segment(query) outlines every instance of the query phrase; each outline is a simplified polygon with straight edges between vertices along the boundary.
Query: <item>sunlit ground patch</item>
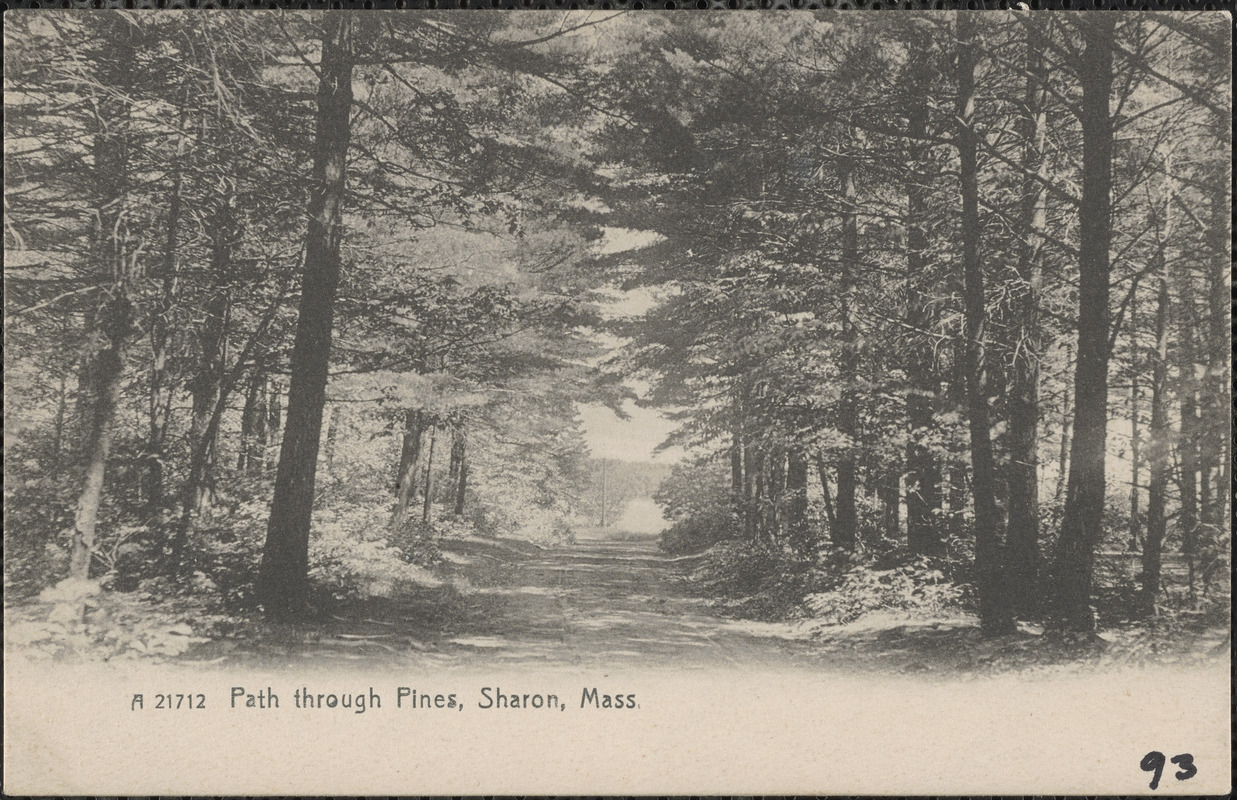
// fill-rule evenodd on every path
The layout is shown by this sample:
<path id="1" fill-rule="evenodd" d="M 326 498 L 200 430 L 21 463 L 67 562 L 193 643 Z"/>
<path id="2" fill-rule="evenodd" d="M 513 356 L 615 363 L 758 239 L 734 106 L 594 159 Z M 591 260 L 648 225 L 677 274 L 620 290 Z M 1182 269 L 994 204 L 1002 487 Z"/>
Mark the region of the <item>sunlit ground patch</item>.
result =
<path id="1" fill-rule="evenodd" d="M 475 636 L 471 637 L 459 637 L 448 640 L 448 643 L 461 646 L 479 648 L 500 648 L 508 646 L 509 642 L 505 639 L 501 637 L 491 636 Z"/>
<path id="2" fill-rule="evenodd" d="M 786 622 L 763 622 L 751 620 L 727 620 L 716 626 L 723 631 L 741 633 L 761 638 L 802 639 L 808 636 L 809 632 L 802 623 Z"/>
<path id="3" fill-rule="evenodd" d="M 528 586 L 518 587 L 478 587 L 472 590 L 476 593 L 499 595 L 525 595 L 555 597 L 572 592 L 572 590 L 550 587 Z"/>

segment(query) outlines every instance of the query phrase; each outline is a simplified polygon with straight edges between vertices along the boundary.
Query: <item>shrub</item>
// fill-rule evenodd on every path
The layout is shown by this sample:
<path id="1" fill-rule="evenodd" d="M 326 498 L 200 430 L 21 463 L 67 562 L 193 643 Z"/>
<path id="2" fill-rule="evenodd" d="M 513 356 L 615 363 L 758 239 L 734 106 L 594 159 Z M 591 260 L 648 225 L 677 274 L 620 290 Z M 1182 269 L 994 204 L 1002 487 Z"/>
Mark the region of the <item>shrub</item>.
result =
<path id="1" fill-rule="evenodd" d="M 727 477 L 716 464 L 705 462 L 696 464 L 680 464 L 675 466 L 668 477 L 663 480 L 654 495 L 654 500 L 663 507 L 666 518 L 672 520 L 672 524 L 660 534 L 660 548 L 672 556 L 699 553 L 726 539 L 737 536 L 739 532 L 737 522 L 730 510 L 731 500 Z"/>
<path id="2" fill-rule="evenodd" d="M 905 565 L 888 569 L 877 569 L 867 565 L 854 565 L 845 571 L 832 589 L 809 595 L 804 602 L 812 616 L 825 624 L 848 624 L 873 611 L 891 611 L 905 614 L 910 618 L 929 618 L 960 609 L 964 595 L 962 587 L 948 580 L 940 565 L 922 557 Z"/>
<path id="3" fill-rule="evenodd" d="M 439 560 L 432 529 L 425 531 L 413 528 L 393 537 L 389 532 L 389 514 L 386 504 L 370 503 L 319 510 L 310 541 L 310 579 L 321 590 L 338 599 L 390 594 L 400 583 L 435 585 L 441 583 L 426 568 Z"/>
<path id="4" fill-rule="evenodd" d="M 174 604 L 159 601 L 147 592 L 120 593 L 103 591 L 103 582 L 69 579 L 48 588 L 39 595 L 38 602 L 11 612 L 12 617 L 5 630 L 5 650 L 36 658 L 127 659 L 141 657 L 167 658 L 181 655 L 196 644 L 209 640 L 203 634 L 211 631 L 221 618 L 209 613 L 202 603 L 182 601 Z"/>
<path id="5" fill-rule="evenodd" d="M 701 563 L 690 575 L 690 580 L 699 586 L 705 595 L 712 597 L 727 612 L 739 617 L 770 621 L 782 620 L 799 615 L 803 597 L 818 588 L 822 572 L 789 551 L 766 548 L 730 538 L 717 544 L 704 553 Z"/>
<path id="6" fill-rule="evenodd" d="M 661 532 L 659 539 L 659 546 L 662 551 L 670 555 L 686 555 L 700 553 L 720 542 L 738 535 L 737 525 L 729 514 L 716 514 L 706 517 L 696 517 L 680 520 Z"/>

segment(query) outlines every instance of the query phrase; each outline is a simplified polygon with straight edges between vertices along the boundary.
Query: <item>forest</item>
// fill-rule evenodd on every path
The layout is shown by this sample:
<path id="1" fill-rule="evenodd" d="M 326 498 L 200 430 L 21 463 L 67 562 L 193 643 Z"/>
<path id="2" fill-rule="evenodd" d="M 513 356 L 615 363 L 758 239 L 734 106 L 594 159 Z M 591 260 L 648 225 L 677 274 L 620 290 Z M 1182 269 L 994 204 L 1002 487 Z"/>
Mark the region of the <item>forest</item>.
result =
<path id="1" fill-rule="evenodd" d="M 574 545 L 577 530 L 609 528 L 629 497 L 654 496 L 668 522 L 655 555 L 679 571 L 671 585 L 747 618 L 847 623 L 871 612 L 967 615 L 986 639 L 1044 631 L 1080 643 L 1131 626 L 1160 638 L 1227 629 L 1231 594 L 1231 20 L 1220 12 L 791 12 L 22 12 L 5 17 L 5 385 L 4 569 L 7 642 L 49 655 L 178 656 L 225 638 L 313 628 L 393 598 L 428 631 L 478 611 L 467 588 L 508 569 Z M 579 404 L 608 406 L 620 423 L 628 403 L 661 410 L 677 427 L 665 444 L 687 454 L 671 466 L 627 464 L 587 447 Z M 614 296 L 649 297 L 635 313 L 614 313 Z"/>

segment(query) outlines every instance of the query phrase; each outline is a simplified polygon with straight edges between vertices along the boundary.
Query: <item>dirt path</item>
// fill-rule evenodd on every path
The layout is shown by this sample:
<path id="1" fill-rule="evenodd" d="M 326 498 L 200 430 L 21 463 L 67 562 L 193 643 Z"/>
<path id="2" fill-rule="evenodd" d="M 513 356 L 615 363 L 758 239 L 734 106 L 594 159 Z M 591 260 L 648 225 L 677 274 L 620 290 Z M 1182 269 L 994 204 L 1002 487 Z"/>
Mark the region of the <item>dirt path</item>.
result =
<path id="1" fill-rule="evenodd" d="M 549 551 L 518 565 L 510 585 L 499 589 L 503 599 L 484 637 L 455 637 L 449 644 L 464 648 L 485 649 L 491 659 L 525 661 L 543 660 L 593 666 L 625 662 L 665 666 L 712 665 L 741 662 L 784 662 L 804 654 L 804 643 L 793 636 L 790 626 L 738 622 L 720 617 L 701 600 L 686 596 L 681 578 L 685 567 L 659 554 L 653 542 L 591 542 Z"/>
<path id="2" fill-rule="evenodd" d="M 812 639 L 802 626 L 727 619 L 691 592 L 684 579 L 691 562 L 663 557 L 653 541 L 589 541 L 545 550 L 519 541 L 475 537 L 445 543 L 442 586 L 392 586 L 380 596 L 344 604 L 308 628 L 283 632 L 264 627 L 204 645 L 187 655 L 190 660 L 211 663 L 322 666 L 356 665 L 475 670 L 491 668 L 583 668 L 700 669 L 724 666 L 803 668 L 946 675 L 1012 669 L 1055 669 L 1076 661 L 1161 659 L 1151 637 L 1140 639 L 1138 631 L 1112 632 L 1106 638 L 1122 645 L 1112 649 L 1098 639 L 1085 644 L 1061 642 L 1027 632 L 985 640 L 972 617 L 911 621 L 877 617 Z M 1227 652 L 1224 627 L 1193 634 L 1177 649 L 1193 658 L 1213 660 Z"/>
<path id="3" fill-rule="evenodd" d="M 228 654 L 228 659 L 299 656 L 316 661 L 410 661 L 452 667 L 516 666 L 601 667 L 626 664 L 654 668 L 707 667 L 732 664 L 790 664 L 810 659 L 808 643 L 791 626 L 735 621 L 717 615 L 701 600 L 688 596 L 682 581 L 686 566 L 659 553 L 653 540 L 625 542 L 593 541 L 544 550 L 511 543 L 475 541 L 453 543 L 447 567 L 449 585 L 437 588 L 416 588 L 345 606 L 324 626 L 285 640 L 242 643 Z"/>

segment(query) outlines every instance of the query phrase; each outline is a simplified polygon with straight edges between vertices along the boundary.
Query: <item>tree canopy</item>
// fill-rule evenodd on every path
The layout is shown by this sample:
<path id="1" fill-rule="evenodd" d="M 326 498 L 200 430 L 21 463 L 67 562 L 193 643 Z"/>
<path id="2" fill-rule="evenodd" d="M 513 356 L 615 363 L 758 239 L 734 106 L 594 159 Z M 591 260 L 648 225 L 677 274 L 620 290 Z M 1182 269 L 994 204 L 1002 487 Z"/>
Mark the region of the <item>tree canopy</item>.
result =
<path id="1" fill-rule="evenodd" d="M 433 566 L 443 537 L 503 535 L 550 543 L 615 516 L 615 498 L 654 491 L 636 469 L 616 472 L 615 496 L 597 497 L 609 454 L 588 452 L 578 403 L 666 408 L 689 455 L 655 490 L 673 524 L 664 539 L 673 553 L 737 542 L 801 573 L 936 558 L 969 587 L 986 633 L 1001 635 L 1028 618 L 1074 633 L 1096 628 L 1097 553 L 1138 551 L 1138 614 L 1176 603 L 1198 606 L 1228 568 L 1231 65 L 1223 14 L 976 13 L 723 15 L 579 12 L 536 14 L 21 11 L 6 24 L 5 96 L 6 584 L 33 592 L 62 580 L 103 581 L 118 591 L 207 580 L 219 598 L 288 622 L 355 588 L 366 570 L 407 577 Z M 634 318 L 606 314 L 610 293 L 641 289 L 654 299 Z M 606 252 L 606 231 L 638 232 L 638 246 Z M 1171 585 L 1165 559 L 1186 564 L 1185 583 Z"/>

